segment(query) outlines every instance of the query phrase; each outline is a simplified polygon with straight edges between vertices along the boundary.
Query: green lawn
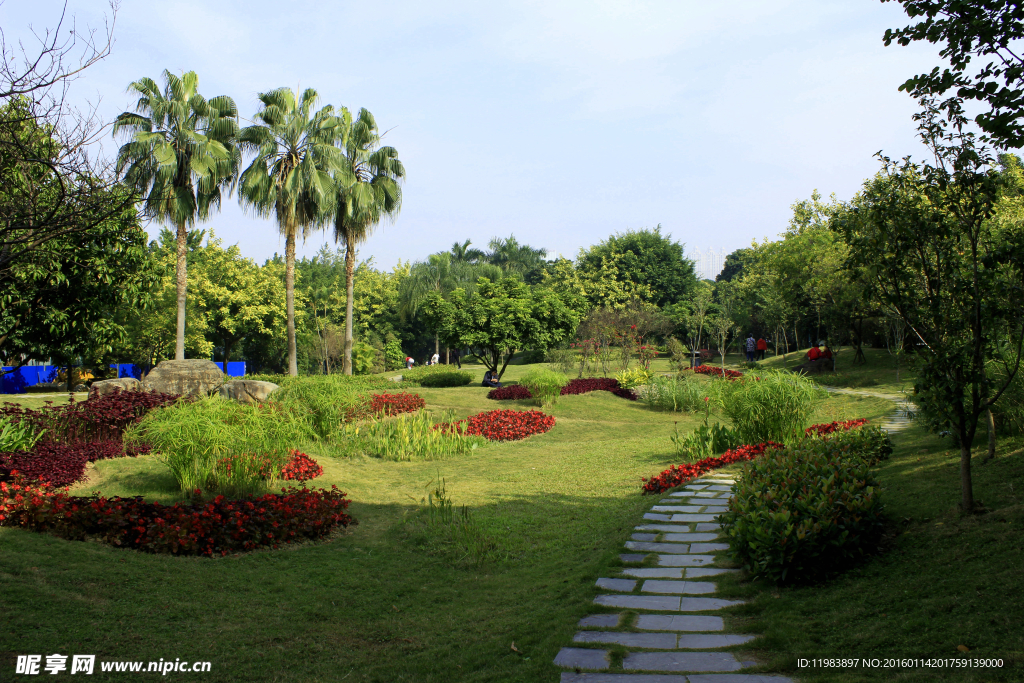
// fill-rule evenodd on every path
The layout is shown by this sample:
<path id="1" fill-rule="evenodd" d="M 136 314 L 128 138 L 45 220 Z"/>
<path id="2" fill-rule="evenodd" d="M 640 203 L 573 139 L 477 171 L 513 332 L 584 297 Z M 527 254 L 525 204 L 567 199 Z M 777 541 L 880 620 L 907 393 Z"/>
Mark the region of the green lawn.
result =
<path id="1" fill-rule="evenodd" d="M 674 463 L 669 437 L 677 420 L 681 430 L 695 425 L 698 418 L 656 412 L 605 392 L 562 398 L 552 410 L 558 421 L 552 431 L 517 443 L 488 445 L 461 460 L 400 463 L 363 458 L 339 459 L 308 449 L 326 469 L 318 485 L 336 484 L 349 493 L 358 525 L 324 542 L 215 559 L 147 555 L 94 543 L 76 543 L 14 529 L 0 529 L 0 653 L 0 680 L 13 671 L 14 654 L 96 654 L 100 659 L 212 661 L 212 672 L 193 676 L 208 681 L 558 681 L 554 655 L 571 641 L 578 618 L 594 612 L 595 578 L 608 576 L 629 533 L 655 499 L 639 496 L 639 480 Z M 977 472 L 978 495 L 994 511 L 962 520 L 955 513 L 955 461 L 938 441 L 913 430 L 897 437 L 897 453 L 880 471 L 896 532 L 883 553 L 857 570 L 823 586 L 783 590 L 730 578 L 722 581 L 723 593 L 749 596 L 751 604 L 732 610 L 727 628 L 766 634 L 748 649 L 770 671 L 793 672 L 797 656 L 954 656 L 961 642 L 984 655 L 1021 653 L 1021 505 L 1021 455 L 1002 447 L 999 459 Z M 173 480 L 154 456 L 99 462 L 79 490 L 171 501 L 177 497 Z M 477 529 L 478 553 L 431 530 L 425 523 L 424 500 L 439 475 L 457 505 L 467 505 Z M 417 389 L 431 410 L 454 409 L 460 416 L 517 403 L 487 401 L 483 387 Z M 834 396 L 818 406 L 815 421 L 884 416 L 892 404 L 876 398 Z M 876 673 L 863 680 L 1009 680 L 1004 674 L 973 671 L 940 678 Z M 513 380 L 527 368 L 511 365 L 505 379 Z M 862 680 L 854 673 L 813 680 Z"/>

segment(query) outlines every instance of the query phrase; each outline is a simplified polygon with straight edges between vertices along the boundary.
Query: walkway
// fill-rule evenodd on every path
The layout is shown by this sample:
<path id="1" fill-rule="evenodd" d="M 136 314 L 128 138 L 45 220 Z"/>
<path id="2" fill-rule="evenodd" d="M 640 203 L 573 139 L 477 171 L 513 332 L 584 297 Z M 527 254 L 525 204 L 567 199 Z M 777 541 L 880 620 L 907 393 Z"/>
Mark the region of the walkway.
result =
<path id="1" fill-rule="evenodd" d="M 598 579 L 596 586 L 603 592 L 595 597 L 593 604 L 611 609 L 583 618 L 573 639 L 577 647 L 564 647 L 555 658 L 555 664 L 569 670 L 561 674 L 561 683 L 792 683 L 790 678 L 737 672 L 756 663 L 739 660 L 733 652 L 724 650 L 753 640 L 753 635 L 724 633 L 724 620 L 714 612 L 741 602 L 715 598 L 716 584 L 705 579 L 737 570 L 716 567 L 717 555 L 729 546 L 718 541 L 720 527 L 714 518 L 725 511 L 733 480 L 710 475 L 694 481 L 653 506 L 624 547 L 631 552 L 620 556 L 625 564 L 640 565 L 650 554 L 656 558 L 656 567 L 623 567 L 617 576 Z M 601 646 L 615 646 L 615 654 Z"/>
<path id="2" fill-rule="evenodd" d="M 877 425 L 891 433 L 902 431 L 910 425 L 912 415 L 916 410 L 916 406 L 903 395 L 875 392 L 866 390 L 832 387 L 825 386 L 825 389 L 831 393 L 837 393 L 860 396 L 878 398 L 889 400 L 896 404 L 895 411 L 888 416 L 879 420 Z"/>

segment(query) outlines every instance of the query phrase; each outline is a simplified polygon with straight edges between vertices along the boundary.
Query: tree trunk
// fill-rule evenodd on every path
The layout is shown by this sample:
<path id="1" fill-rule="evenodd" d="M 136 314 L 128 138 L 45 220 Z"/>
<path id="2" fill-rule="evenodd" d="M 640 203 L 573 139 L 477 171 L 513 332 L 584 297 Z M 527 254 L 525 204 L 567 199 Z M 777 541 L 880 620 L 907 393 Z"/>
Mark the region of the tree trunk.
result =
<path id="1" fill-rule="evenodd" d="M 988 452 L 984 462 L 986 463 L 994 458 L 996 449 L 996 440 L 995 417 L 990 406 L 987 410 L 988 445 Z"/>
<path id="2" fill-rule="evenodd" d="M 293 377 L 298 377 L 295 320 L 294 295 L 295 256 L 296 241 L 295 226 L 291 225 L 286 227 L 286 271 L 285 269 L 287 332 L 288 362 L 288 374 Z"/>
<path id="3" fill-rule="evenodd" d="M 439 336 L 436 332 L 435 337 L 435 355 L 439 355 Z"/>
<path id="4" fill-rule="evenodd" d="M 352 352 L 354 340 L 353 335 L 353 307 L 354 285 L 354 273 L 355 251 L 352 244 L 346 239 L 345 269 L 346 277 L 346 300 L 345 333 L 343 367 L 343 375 L 353 375 L 352 358 Z"/>
<path id="5" fill-rule="evenodd" d="M 176 288 L 177 300 L 177 320 L 175 354 L 175 360 L 185 360 L 184 346 L 185 332 L 187 281 L 187 241 L 187 232 L 185 224 L 178 224 L 177 230 Z"/>
<path id="6" fill-rule="evenodd" d="M 450 348 L 446 346 L 445 363 L 446 365 L 450 365 Z"/>
<path id="7" fill-rule="evenodd" d="M 224 341 L 223 362 L 223 372 L 226 376 L 228 373 L 228 367 L 230 352 L 230 345 L 229 341 L 225 337 Z"/>
<path id="8" fill-rule="evenodd" d="M 974 507 L 971 467 L 971 447 L 969 442 L 961 441 L 960 452 L 960 473 L 962 498 L 961 503 L 961 508 L 963 512 L 971 512 Z"/>

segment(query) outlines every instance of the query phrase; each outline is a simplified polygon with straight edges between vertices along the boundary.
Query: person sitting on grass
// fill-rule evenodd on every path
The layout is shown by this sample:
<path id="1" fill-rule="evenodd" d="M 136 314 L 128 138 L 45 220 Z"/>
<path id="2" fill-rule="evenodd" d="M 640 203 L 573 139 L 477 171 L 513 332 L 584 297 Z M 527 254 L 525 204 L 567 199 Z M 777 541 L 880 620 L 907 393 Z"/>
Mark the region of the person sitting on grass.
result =
<path id="1" fill-rule="evenodd" d="M 503 385 L 497 380 L 496 374 L 492 370 L 488 370 L 485 374 L 482 382 L 482 386 L 492 388 L 499 388 Z"/>
<path id="2" fill-rule="evenodd" d="M 824 357 L 821 351 L 817 345 L 810 348 L 806 355 L 807 360 L 812 362 Z"/>

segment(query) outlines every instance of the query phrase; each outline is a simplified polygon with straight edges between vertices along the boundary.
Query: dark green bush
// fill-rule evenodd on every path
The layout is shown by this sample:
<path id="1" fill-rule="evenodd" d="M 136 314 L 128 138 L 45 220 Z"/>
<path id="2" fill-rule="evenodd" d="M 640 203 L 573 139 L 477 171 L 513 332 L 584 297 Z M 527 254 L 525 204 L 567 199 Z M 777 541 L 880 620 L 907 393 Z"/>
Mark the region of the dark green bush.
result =
<path id="1" fill-rule="evenodd" d="M 465 386 L 471 383 L 473 377 L 469 372 L 454 370 L 429 373 L 422 377 L 419 381 L 420 386 L 431 388 L 439 388 Z"/>
<path id="2" fill-rule="evenodd" d="M 876 547 L 882 524 L 882 511 L 877 482 L 870 473 L 867 458 L 837 440 L 807 439 L 797 445 L 770 453 L 745 465 L 728 512 L 721 516 L 723 533 L 730 545 L 729 554 L 750 572 L 777 582 L 814 580 L 845 569 Z"/>
<path id="3" fill-rule="evenodd" d="M 893 451 L 893 447 L 888 432 L 875 425 L 867 425 L 846 431 L 837 431 L 824 437 L 811 437 L 815 438 L 823 438 L 829 441 L 849 458 L 859 458 L 869 466 L 873 466 L 888 458 Z"/>

